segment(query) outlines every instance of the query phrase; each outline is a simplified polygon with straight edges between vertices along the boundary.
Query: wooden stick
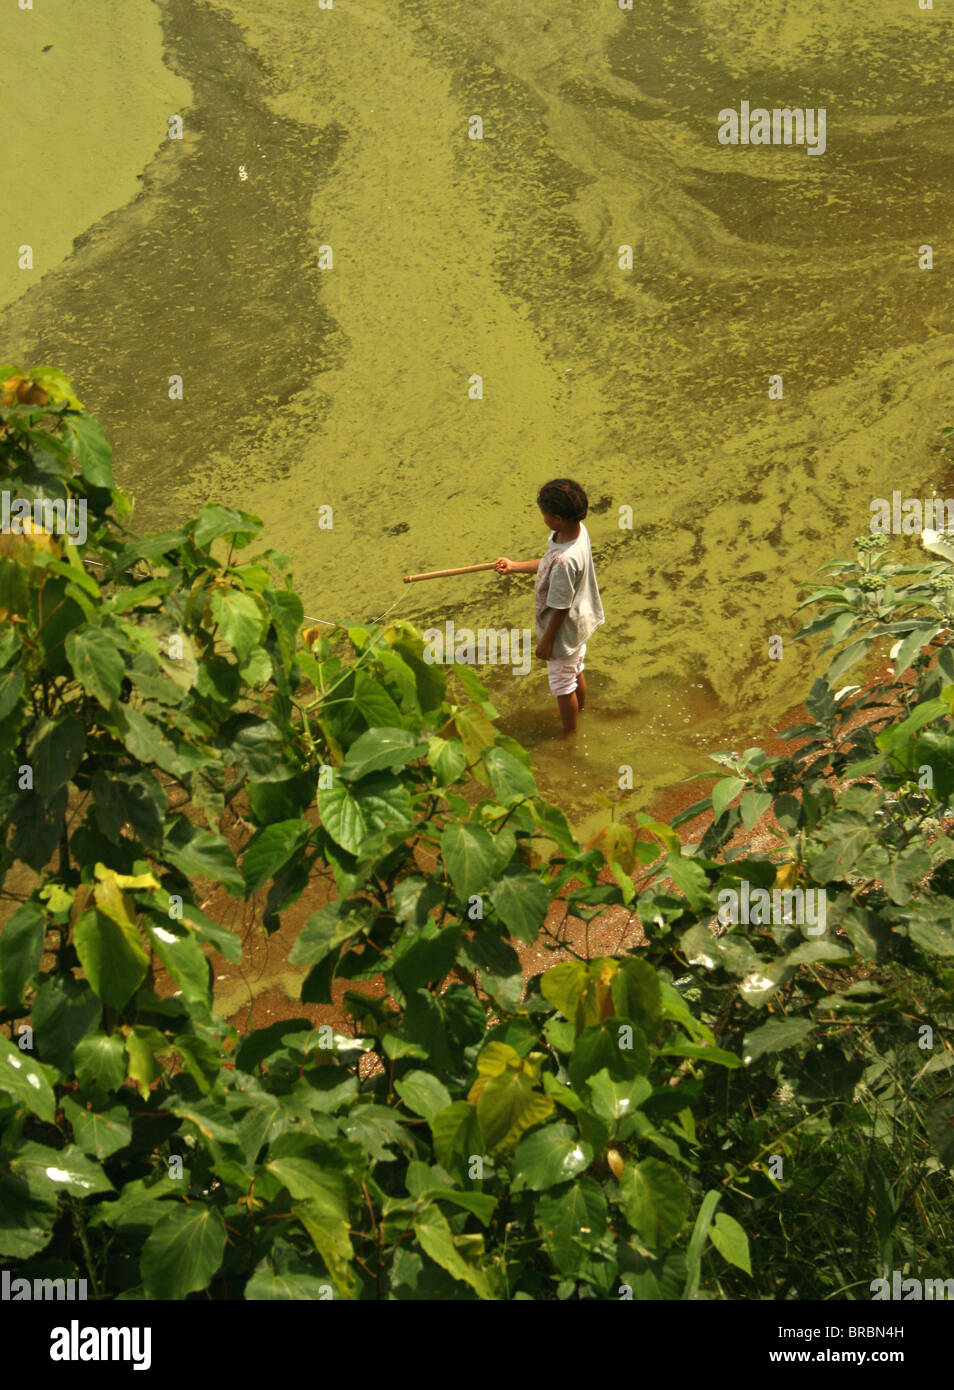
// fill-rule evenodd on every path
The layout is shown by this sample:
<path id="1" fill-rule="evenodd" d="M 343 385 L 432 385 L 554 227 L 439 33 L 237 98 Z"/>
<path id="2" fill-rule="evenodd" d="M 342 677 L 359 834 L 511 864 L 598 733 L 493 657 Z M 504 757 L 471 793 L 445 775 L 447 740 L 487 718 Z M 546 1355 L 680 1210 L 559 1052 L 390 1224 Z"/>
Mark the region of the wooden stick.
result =
<path id="1" fill-rule="evenodd" d="M 496 561 L 464 567 L 445 569 L 420 574 L 404 575 L 404 582 L 407 583 L 436 578 L 453 576 L 495 569 Z"/>

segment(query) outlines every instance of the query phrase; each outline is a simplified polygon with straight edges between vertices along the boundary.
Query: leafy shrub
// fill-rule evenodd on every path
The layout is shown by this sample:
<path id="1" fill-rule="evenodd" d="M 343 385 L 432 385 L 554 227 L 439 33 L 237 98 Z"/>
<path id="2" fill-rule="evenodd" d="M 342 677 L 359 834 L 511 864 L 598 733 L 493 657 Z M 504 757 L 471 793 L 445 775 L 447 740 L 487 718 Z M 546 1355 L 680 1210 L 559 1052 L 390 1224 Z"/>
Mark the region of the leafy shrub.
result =
<path id="1" fill-rule="evenodd" d="M 767 1294 L 772 1297 L 869 1296 L 872 1279 L 906 1264 L 925 1277 L 946 1277 L 954 1252 L 951 1224 L 954 1103 L 951 1092 L 954 930 L 952 727 L 954 652 L 950 623 L 954 546 L 928 533 L 924 547 L 940 560 L 901 564 L 882 535 L 859 538 L 856 557 L 827 564 L 828 583 L 813 586 L 805 605 L 824 605 L 797 636 L 828 632 L 827 649 L 839 649 L 806 700 L 808 720 L 784 732 L 797 746 L 789 757 L 769 757 L 760 749 L 712 755 L 722 770 L 711 794 L 675 819 L 677 825 L 708 809 L 713 816 L 692 859 L 712 884 L 715 856 L 770 809 L 777 850 L 753 855 L 743 843 L 723 852 L 724 872 L 771 889 L 827 892 L 827 930 L 813 939 L 778 916 L 766 924 L 705 922 L 705 912 L 689 928 L 679 902 L 656 886 L 638 900 L 643 920 L 657 923 L 649 957 L 660 966 L 682 958 L 694 977 L 688 996 L 721 1045 L 742 1055 L 746 1070 L 725 1075 L 702 1124 L 705 1148 L 727 1139 L 735 1173 L 731 1189 L 746 1192 L 745 1223 Z M 891 648 L 894 670 L 864 686 L 836 686 L 879 640 Z"/>
<path id="2" fill-rule="evenodd" d="M 239 556 L 262 528 L 246 513 L 211 505 L 182 527 L 144 539 L 125 529 L 130 506 L 112 480 L 109 445 L 59 372 L 6 370 L 0 415 L 3 484 L 19 498 L 85 502 L 89 535 L 74 547 L 42 527 L 0 538 L 0 882 L 8 912 L 0 943 L 0 1251 L 26 1277 L 86 1277 L 97 1297 L 395 1298 L 865 1297 L 882 1270 L 906 1264 L 945 1278 L 951 1255 L 952 859 L 954 662 L 948 541 L 929 540 L 936 562 L 904 566 L 867 538 L 806 601 L 826 605 L 801 632 L 842 648 L 812 689 L 789 756 L 722 753 L 713 790 L 667 827 L 643 813 L 579 846 L 560 811 L 539 797 L 525 750 L 494 728 L 495 708 L 472 671 L 427 665 L 420 637 L 404 622 L 308 632 L 282 555 Z M 346 1010 L 351 1032 L 302 1017 L 241 1034 L 215 1014 L 210 953 L 241 960 L 241 939 L 205 911 L 216 892 L 253 906 L 267 932 L 305 894 L 320 901 L 291 948 L 306 1004 Z M 726 921 L 725 898 L 743 887 L 778 894 L 825 890 L 826 930 L 814 935 L 773 909 L 765 920 Z M 626 907 L 647 938 L 620 958 L 585 960 L 567 945 L 563 923 Z M 835 685 L 878 641 L 896 643 L 895 672 L 864 689 Z M 513 942 L 563 948 L 563 960 L 526 983 Z M 752 831 L 771 810 L 774 848 L 753 848 Z M 681 845 L 675 828 L 706 813 L 698 844 Z"/>
<path id="3" fill-rule="evenodd" d="M 109 445 L 59 373 L 7 370 L 0 436 L 4 482 L 19 498 L 85 502 L 89 534 L 75 546 L 41 528 L 5 538 L 0 563 L 2 744 L 0 754 L 3 896 L 18 903 L 0 935 L 0 985 L 10 1038 L 0 1040 L 0 1251 L 24 1276 L 85 1276 L 97 1297 L 246 1298 L 677 1296 L 698 1288 L 703 1258 L 749 1268 L 744 1232 L 701 1187 L 694 1113 L 708 1069 L 738 1066 L 667 980 L 641 959 L 562 962 L 525 987 L 512 941 L 557 940 L 545 923 L 553 901 L 582 918 L 634 897 L 628 874 L 596 849 L 581 850 L 560 811 L 540 799 L 523 749 L 494 730 L 488 693 L 466 668 L 447 674 L 423 661 L 423 642 L 407 624 L 348 625 L 300 646 L 302 611 L 280 554 L 237 555 L 261 530 L 255 517 L 211 504 L 183 527 L 143 539 L 124 529 L 129 505 L 112 480 Z M 240 960 L 241 941 L 202 910 L 205 889 L 260 902 L 266 930 L 330 867 L 338 895 L 310 917 L 289 958 L 306 969 L 302 1000 L 327 1005 L 342 980 L 353 1036 L 300 1018 L 240 1035 L 215 1014 L 209 952 Z M 157 965 L 173 979 L 175 995 L 157 994 Z M 383 978 L 384 996 L 359 987 Z"/>

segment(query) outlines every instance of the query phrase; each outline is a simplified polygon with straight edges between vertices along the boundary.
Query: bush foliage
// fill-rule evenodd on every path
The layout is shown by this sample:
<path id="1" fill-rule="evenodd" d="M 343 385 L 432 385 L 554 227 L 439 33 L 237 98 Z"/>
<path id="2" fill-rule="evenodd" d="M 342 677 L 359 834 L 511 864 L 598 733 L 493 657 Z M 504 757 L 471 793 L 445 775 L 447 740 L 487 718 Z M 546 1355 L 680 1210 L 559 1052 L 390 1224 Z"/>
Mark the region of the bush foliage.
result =
<path id="1" fill-rule="evenodd" d="M 211 504 L 180 528 L 144 538 L 126 529 L 130 506 L 113 481 L 109 444 L 57 371 L 7 368 L 0 412 L 1 485 L 17 498 L 85 502 L 89 529 L 81 545 L 36 527 L 0 538 L 0 869 L 6 914 L 0 941 L 0 1255 L 26 1277 L 86 1277 L 95 1297 L 136 1299 L 867 1297 L 870 1280 L 905 1261 L 930 1274 L 951 1246 L 950 958 L 954 953 L 949 803 L 954 797 L 954 653 L 947 638 L 953 553 L 936 541 L 937 563 L 901 567 L 867 542 L 808 601 L 827 605 L 805 628 L 846 646 L 811 691 L 793 755 L 721 754 L 715 787 L 680 819 L 708 813 L 707 829 L 693 846 L 645 813 L 610 825 L 586 848 L 537 790 L 526 751 L 496 729 L 490 696 L 470 669 L 429 666 L 420 636 L 404 621 L 305 633 L 286 558 L 270 550 L 241 559 L 262 529 L 256 517 Z M 226 896 L 253 903 L 262 931 L 275 932 L 292 903 L 320 899 L 288 957 L 302 972 L 302 1001 L 352 1021 L 347 1031 L 303 1017 L 240 1033 L 215 1013 L 212 961 L 241 961 L 241 938 L 203 909 Z M 727 923 L 719 905 L 742 883 L 784 893 L 825 888 L 828 930 L 814 937 L 793 921 Z M 610 913 L 641 922 L 647 940 L 617 957 L 585 960 L 567 944 L 566 923 Z M 837 679 L 880 638 L 901 641 L 893 678 L 835 694 Z M 525 983 L 515 943 L 560 949 L 560 962 Z M 771 809 L 776 845 L 749 849 L 746 837 Z"/>

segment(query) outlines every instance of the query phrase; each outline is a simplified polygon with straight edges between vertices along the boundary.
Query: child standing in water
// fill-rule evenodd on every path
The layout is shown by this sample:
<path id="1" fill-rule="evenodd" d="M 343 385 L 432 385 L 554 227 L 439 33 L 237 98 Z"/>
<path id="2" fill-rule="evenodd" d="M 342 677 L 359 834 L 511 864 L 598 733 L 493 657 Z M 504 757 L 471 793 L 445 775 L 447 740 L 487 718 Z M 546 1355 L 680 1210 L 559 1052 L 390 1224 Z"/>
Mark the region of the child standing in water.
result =
<path id="1" fill-rule="evenodd" d="M 536 657 L 546 661 L 550 690 L 556 696 L 565 734 L 576 732 L 578 711 L 584 709 L 586 694 L 583 664 L 588 638 L 605 620 L 596 578 L 589 536 L 583 521 L 588 511 L 588 499 L 582 487 L 571 479 L 561 478 L 545 483 L 536 496 L 544 521 L 551 533 L 546 553 L 539 559 L 515 562 L 505 557 L 498 558 L 495 568 L 499 574 L 536 573 L 535 599 Z"/>

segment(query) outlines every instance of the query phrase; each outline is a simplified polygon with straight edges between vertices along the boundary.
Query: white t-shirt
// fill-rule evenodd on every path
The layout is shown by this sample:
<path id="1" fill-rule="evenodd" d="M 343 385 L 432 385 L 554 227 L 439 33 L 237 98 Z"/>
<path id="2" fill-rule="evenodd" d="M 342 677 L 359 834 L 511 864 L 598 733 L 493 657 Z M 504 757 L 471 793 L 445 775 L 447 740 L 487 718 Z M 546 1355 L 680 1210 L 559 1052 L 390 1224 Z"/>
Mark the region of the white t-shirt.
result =
<path id="1" fill-rule="evenodd" d="M 596 578 L 589 536 L 585 524 L 580 522 L 580 535 L 573 541 L 556 543 L 551 532 L 549 543 L 538 569 L 535 590 L 535 615 L 537 641 L 541 639 L 555 609 L 569 609 L 568 613 L 554 640 L 551 652 L 552 659 L 566 659 L 574 655 L 605 620 Z"/>

